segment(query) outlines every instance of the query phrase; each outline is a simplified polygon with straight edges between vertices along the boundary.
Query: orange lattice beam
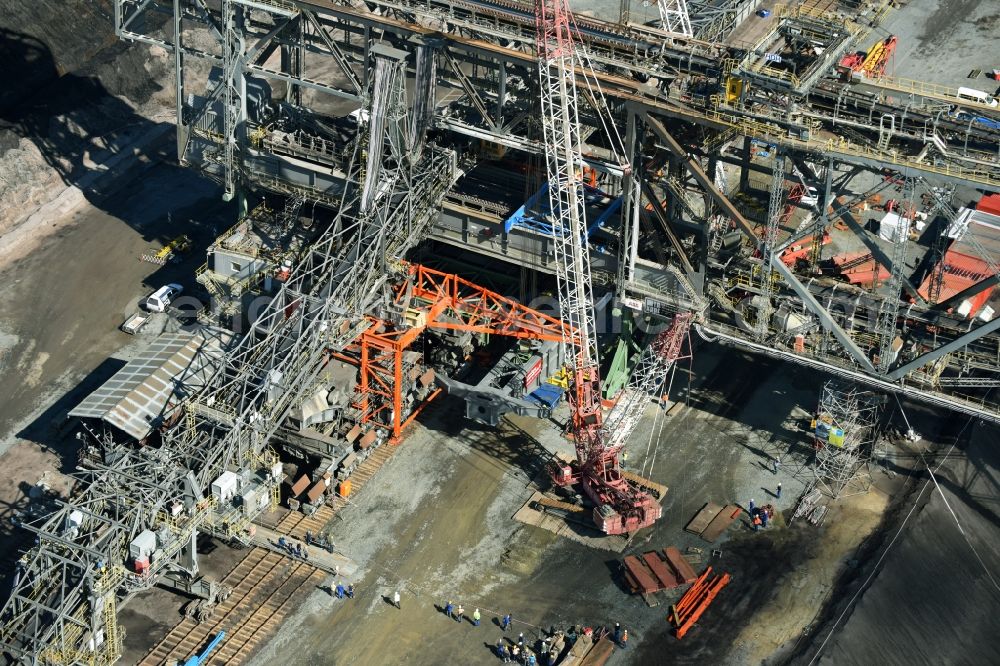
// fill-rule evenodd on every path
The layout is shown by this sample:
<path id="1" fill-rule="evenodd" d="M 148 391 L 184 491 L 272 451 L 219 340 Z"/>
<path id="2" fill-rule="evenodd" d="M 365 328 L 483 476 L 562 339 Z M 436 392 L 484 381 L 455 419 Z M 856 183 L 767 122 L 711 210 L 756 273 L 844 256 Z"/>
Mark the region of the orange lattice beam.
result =
<path id="1" fill-rule="evenodd" d="M 396 300 L 407 307 L 427 312 L 427 327 L 475 332 L 519 338 L 558 341 L 575 339 L 570 327 L 557 318 L 526 307 L 516 301 L 484 288 L 460 277 L 415 264 L 408 264 L 408 282 L 398 286 Z M 462 323 L 438 320 L 439 316 L 446 313 L 460 319 Z M 402 303 L 409 296 L 410 304 Z"/>
<path id="2" fill-rule="evenodd" d="M 415 325 L 398 328 L 375 318 L 370 318 L 371 324 L 356 342 L 360 373 L 358 406 L 362 423 L 388 430 L 394 443 L 399 441 L 403 431 L 420 410 L 404 415 L 403 384 L 411 379 L 403 376 L 404 354 L 426 329 L 430 328 L 468 331 L 526 339 L 560 341 L 573 338 L 571 328 L 554 317 L 539 312 L 457 276 L 414 264 L 407 264 L 407 280 L 396 287 L 395 301 L 407 311 L 425 314 Z"/>

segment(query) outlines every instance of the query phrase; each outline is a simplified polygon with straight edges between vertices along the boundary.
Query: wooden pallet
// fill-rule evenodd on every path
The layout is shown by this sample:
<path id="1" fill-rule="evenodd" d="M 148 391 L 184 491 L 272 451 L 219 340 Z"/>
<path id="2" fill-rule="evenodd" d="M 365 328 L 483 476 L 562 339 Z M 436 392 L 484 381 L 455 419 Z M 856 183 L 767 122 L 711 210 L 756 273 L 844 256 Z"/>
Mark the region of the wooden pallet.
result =
<path id="1" fill-rule="evenodd" d="M 322 583 L 327 576 L 324 572 L 305 562 L 290 560 L 283 555 L 263 548 L 254 548 L 232 568 L 222 581 L 233 589 L 228 599 L 218 605 L 211 620 L 201 623 L 185 617 L 138 662 L 142 666 L 154 666 L 172 663 L 196 653 L 221 629 L 227 632 L 226 638 L 207 663 L 213 666 L 244 663 L 256 648 L 272 635 L 292 608 L 295 597 Z M 289 511 L 268 527 L 295 539 L 304 540 L 306 530 L 318 535 L 339 511 L 350 503 L 350 499 L 334 495 L 331 505 L 325 504 L 308 516 L 298 511 Z M 398 446 L 383 445 L 374 451 L 350 476 L 354 497 L 395 453 Z"/>
<path id="2" fill-rule="evenodd" d="M 579 512 L 574 512 L 570 519 L 536 508 L 540 503 L 550 506 L 553 500 L 536 491 L 513 516 L 514 520 L 550 531 L 559 536 L 565 537 L 595 548 L 621 553 L 628 547 L 629 540 L 621 535 L 607 535 L 602 533 L 593 526 L 588 513 L 582 513 L 587 519 L 582 519 Z"/>

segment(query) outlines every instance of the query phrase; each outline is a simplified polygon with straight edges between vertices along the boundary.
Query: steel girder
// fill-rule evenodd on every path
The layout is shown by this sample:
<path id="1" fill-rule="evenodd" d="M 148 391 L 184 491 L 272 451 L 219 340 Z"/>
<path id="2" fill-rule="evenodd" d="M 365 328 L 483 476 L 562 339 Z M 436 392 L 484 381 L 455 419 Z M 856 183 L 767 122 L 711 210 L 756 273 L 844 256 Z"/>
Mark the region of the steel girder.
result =
<path id="1" fill-rule="evenodd" d="M 478 119 L 438 114 L 438 127 L 531 152 L 540 152 L 541 146 L 531 135 L 517 136 L 513 124 L 501 125 L 498 118 L 526 118 L 531 108 L 521 108 L 500 97 L 492 85 L 502 79 L 505 87 L 510 76 L 527 80 L 534 62 L 531 12 L 468 5 L 458 0 L 379 0 L 375 12 L 348 6 L 347 2 L 303 3 L 277 3 L 281 8 L 307 13 L 318 30 L 298 44 L 312 50 L 316 40 L 329 42 L 321 50 L 333 57 L 343 71 L 365 71 L 364 64 L 372 58 L 361 35 L 377 29 L 400 40 L 427 41 L 427 25 L 445 29 L 435 33 L 435 47 L 446 66 L 438 72 L 441 81 L 457 90 Z M 709 113 L 676 105 L 667 91 L 650 89 L 632 78 L 620 76 L 624 72 L 670 78 L 680 71 L 710 73 L 725 51 L 716 45 L 691 39 L 690 44 L 664 41 L 657 31 L 630 26 L 622 39 L 621 27 L 590 19 L 578 20 L 590 59 L 600 71 L 597 75 L 613 104 L 630 103 L 646 117 L 679 119 L 710 129 L 729 127 L 738 132 L 753 133 L 784 148 L 793 156 L 804 154 L 822 155 L 832 163 L 843 161 L 872 168 L 904 166 L 943 179 L 966 177 L 964 172 L 937 169 L 930 165 L 907 162 L 838 142 L 826 143 L 789 137 L 787 120 L 776 117 L 756 117 L 732 107 Z M 849 357 L 866 368 L 865 352 L 849 341 L 850 335 L 836 324 L 836 317 L 815 312 L 822 307 L 814 297 L 801 299 L 845 346 Z M 739 225 L 741 220 L 723 196 L 719 199 L 706 177 L 698 183 L 713 196 L 717 206 Z M 619 264 L 627 269 L 634 261 L 628 248 L 638 236 L 632 223 L 623 233 L 626 244 Z M 797 281 L 790 284 L 799 296 L 809 288 Z M 687 149 L 677 144 L 674 148 L 688 161 Z M 590 155 L 591 163 L 600 163 L 600 156 Z M 915 291 L 912 285 L 904 278 L 906 290 Z M 585 112 L 580 119 L 590 123 Z M 690 278 L 690 266 L 684 266 Z"/>
<path id="2" fill-rule="evenodd" d="M 201 530 L 216 531 L 215 504 L 203 493 L 224 470 L 256 470 L 276 429 L 321 368 L 325 352 L 345 344 L 363 329 L 363 315 L 379 297 L 391 265 L 419 241 L 440 201 L 458 174 L 454 152 L 428 145 L 418 162 L 379 117 L 393 112 L 371 107 L 371 134 L 366 145 L 385 143 L 394 169 L 409 163 L 406 177 L 399 170 L 388 188 L 380 188 L 369 202 L 367 213 L 359 210 L 360 166 L 353 167 L 338 219 L 279 291 L 251 332 L 244 337 L 206 386 L 184 405 L 184 419 L 164 433 L 164 447 L 114 450 L 114 463 L 89 472 L 83 482 L 84 490 L 38 524 L 25 525 L 38 535 L 39 543 L 26 555 L 13 593 L 0 615 L 4 621 L 0 642 L 10 653 L 68 663 L 114 663 L 121 651 L 121 636 L 116 627 L 117 598 L 149 587 Z M 129 542 L 145 528 L 163 535 L 162 552 L 146 575 L 126 572 L 123 565 Z M 403 80 L 397 76 L 388 93 L 400 93 Z"/>

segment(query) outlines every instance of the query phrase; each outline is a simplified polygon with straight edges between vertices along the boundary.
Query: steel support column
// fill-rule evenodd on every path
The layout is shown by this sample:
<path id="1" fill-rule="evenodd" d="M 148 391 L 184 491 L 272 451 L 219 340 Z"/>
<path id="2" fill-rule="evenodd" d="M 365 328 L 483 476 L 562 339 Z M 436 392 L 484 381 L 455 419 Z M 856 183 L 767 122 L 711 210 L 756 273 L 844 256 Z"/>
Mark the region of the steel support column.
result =
<path id="1" fill-rule="evenodd" d="M 724 213 L 732 219 L 747 237 L 753 241 L 755 247 L 759 247 L 760 239 L 756 234 L 753 227 L 723 193 L 719 191 L 695 158 L 689 156 L 683 148 L 669 133 L 660 121 L 644 110 L 643 118 L 656 135 L 663 141 L 670 152 L 677 156 L 695 179 L 709 194 L 720 207 Z"/>
<path id="2" fill-rule="evenodd" d="M 633 279 L 638 248 L 639 232 L 639 222 L 642 208 L 640 187 L 644 183 L 641 167 L 641 160 L 637 150 L 638 140 L 641 129 L 637 115 L 629 111 L 627 117 L 626 135 L 624 140 L 626 155 L 633 167 L 631 176 L 623 178 L 623 203 L 621 211 L 621 232 L 618 255 L 617 294 L 620 297 L 624 296 L 625 286 Z"/>

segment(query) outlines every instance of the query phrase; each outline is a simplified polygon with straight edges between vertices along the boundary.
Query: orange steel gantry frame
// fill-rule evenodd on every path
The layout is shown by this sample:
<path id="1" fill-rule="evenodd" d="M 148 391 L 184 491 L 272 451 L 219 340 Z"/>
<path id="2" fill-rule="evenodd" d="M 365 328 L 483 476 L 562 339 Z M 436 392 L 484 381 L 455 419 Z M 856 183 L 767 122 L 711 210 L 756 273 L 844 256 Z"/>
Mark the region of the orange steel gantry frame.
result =
<path id="1" fill-rule="evenodd" d="M 369 327 L 358 339 L 353 347 L 360 360 L 359 394 L 356 404 L 361 413 L 361 423 L 388 430 L 391 443 L 397 444 L 404 430 L 428 402 L 439 394 L 441 389 L 435 390 L 408 414 L 404 414 L 403 385 L 412 381 L 431 381 L 426 374 L 407 366 L 407 351 L 423 332 L 430 329 L 465 331 L 525 339 L 560 341 L 573 339 L 574 333 L 559 319 L 526 307 L 517 302 L 457 276 L 414 264 L 404 264 L 407 276 L 395 289 L 394 303 L 404 314 L 403 324 L 397 326 L 371 316 Z M 338 356 L 356 364 L 355 358 Z"/>

